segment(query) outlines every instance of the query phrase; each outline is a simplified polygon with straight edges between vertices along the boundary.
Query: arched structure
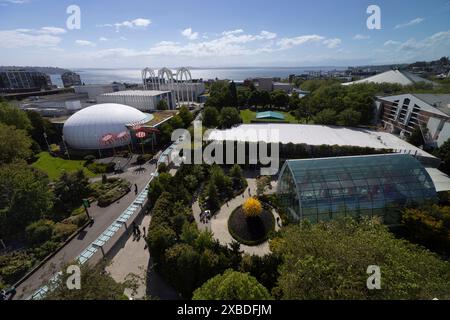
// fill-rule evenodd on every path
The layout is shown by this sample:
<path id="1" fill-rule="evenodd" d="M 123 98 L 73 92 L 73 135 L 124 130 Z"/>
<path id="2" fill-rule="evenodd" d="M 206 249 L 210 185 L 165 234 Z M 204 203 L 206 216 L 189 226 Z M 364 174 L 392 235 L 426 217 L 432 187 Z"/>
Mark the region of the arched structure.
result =
<path id="1" fill-rule="evenodd" d="M 311 222 L 325 221 L 347 216 L 354 218 L 380 216 L 387 225 L 394 225 L 400 223 L 400 210 L 406 205 L 421 203 L 437 199 L 437 193 L 431 177 L 419 161 L 409 154 L 385 154 L 378 155 L 297 160 L 287 160 L 280 172 L 277 189 L 281 203 L 294 220 L 301 220 L 305 219 Z"/>
<path id="2" fill-rule="evenodd" d="M 157 90 L 157 82 L 156 84 L 157 78 L 153 69 L 151 68 L 144 68 L 141 73 L 143 84 L 144 91 L 145 90 Z M 150 83 L 151 86 L 149 86 L 149 81 Z"/>
<path id="3" fill-rule="evenodd" d="M 177 98 L 178 102 L 185 101 L 192 103 L 194 102 L 194 96 L 192 84 L 192 78 L 190 70 L 184 67 L 178 69 L 176 74 L 177 90 Z M 186 100 L 184 100 L 185 95 L 186 96 Z"/>
<path id="4" fill-rule="evenodd" d="M 155 70 L 151 68 L 144 68 L 141 73 L 144 90 L 159 90 L 163 91 L 167 90 L 172 92 L 172 99 L 176 100 L 177 105 L 183 102 L 191 103 L 195 103 L 194 94 L 194 90 L 191 73 L 189 69 L 184 67 L 177 69 L 175 74 L 168 68 L 165 67 L 158 70 Z"/>

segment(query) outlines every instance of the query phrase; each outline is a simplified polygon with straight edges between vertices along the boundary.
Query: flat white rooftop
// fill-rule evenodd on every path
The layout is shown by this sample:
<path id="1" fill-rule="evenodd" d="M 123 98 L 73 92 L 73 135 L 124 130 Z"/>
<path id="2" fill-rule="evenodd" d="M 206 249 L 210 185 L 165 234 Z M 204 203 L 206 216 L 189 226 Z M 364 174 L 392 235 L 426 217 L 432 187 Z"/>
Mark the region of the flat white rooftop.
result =
<path id="1" fill-rule="evenodd" d="M 226 130 L 213 130 L 208 137 L 208 140 L 216 140 L 221 141 L 225 140 L 232 141 L 260 142 L 289 144 L 287 143 L 314 145 L 335 145 L 346 146 L 367 147 L 377 149 L 392 149 L 398 152 L 408 153 L 425 157 L 436 158 L 430 154 L 389 133 L 363 129 L 331 126 L 292 124 L 271 124 L 245 124 Z"/>
<path id="2" fill-rule="evenodd" d="M 119 91 L 111 93 L 105 93 L 101 95 L 103 96 L 158 96 L 166 93 L 170 93 L 170 91 L 147 90 L 125 90 L 123 91 Z"/>

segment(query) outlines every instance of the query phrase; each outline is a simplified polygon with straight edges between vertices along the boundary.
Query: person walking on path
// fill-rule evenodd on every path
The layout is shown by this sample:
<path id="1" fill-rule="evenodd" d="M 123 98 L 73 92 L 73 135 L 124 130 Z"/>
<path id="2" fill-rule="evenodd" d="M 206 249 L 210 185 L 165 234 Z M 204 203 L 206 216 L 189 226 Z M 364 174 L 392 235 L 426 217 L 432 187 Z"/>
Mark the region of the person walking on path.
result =
<path id="1" fill-rule="evenodd" d="M 146 229 L 144 225 L 143 228 L 143 236 L 146 237 Z"/>
<path id="2" fill-rule="evenodd" d="M 138 193 L 138 188 L 137 184 L 134 185 L 135 189 L 135 195 L 139 194 Z"/>

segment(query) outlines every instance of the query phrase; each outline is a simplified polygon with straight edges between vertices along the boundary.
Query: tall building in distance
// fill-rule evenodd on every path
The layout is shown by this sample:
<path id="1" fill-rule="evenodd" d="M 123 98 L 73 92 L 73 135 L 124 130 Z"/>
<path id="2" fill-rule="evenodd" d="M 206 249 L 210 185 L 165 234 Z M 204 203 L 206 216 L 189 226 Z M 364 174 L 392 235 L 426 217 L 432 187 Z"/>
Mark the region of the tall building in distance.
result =
<path id="1" fill-rule="evenodd" d="M 22 69 L 8 69 L 0 71 L 0 92 L 5 93 L 28 92 L 46 90 L 52 89 L 52 83 L 49 75 L 40 72 L 34 71 L 29 71 Z"/>
<path id="2" fill-rule="evenodd" d="M 65 88 L 69 87 L 82 85 L 81 79 L 79 74 L 78 74 L 74 72 L 68 71 L 64 73 L 61 76 L 62 81 Z"/>

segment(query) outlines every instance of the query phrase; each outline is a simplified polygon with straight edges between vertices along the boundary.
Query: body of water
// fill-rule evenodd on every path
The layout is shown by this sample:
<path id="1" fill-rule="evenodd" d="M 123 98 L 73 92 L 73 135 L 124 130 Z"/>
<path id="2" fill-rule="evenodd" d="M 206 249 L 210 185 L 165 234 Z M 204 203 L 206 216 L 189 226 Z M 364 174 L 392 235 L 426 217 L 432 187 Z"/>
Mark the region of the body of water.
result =
<path id="1" fill-rule="evenodd" d="M 321 71 L 344 70 L 348 68 L 342 67 L 306 67 L 302 68 L 229 68 L 191 69 L 192 78 L 205 80 L 212 79 L 228 79 L 237 81 L 241 81 L 248 78 L 267 77 L 275 77 L 286 78 L 291 74 L 301 74 L 310 71 Z M 124 68 L 122 69 L 83 69 L 73 69 L 73 71 L 79 73 L 82 81 L 86 84 L 102 84 L 114 82 L 141 83 L 141 69 Z M 52 75 L 52 81 L 54 85 L 62 86 L 62 82 L 60 76 Z"/>

